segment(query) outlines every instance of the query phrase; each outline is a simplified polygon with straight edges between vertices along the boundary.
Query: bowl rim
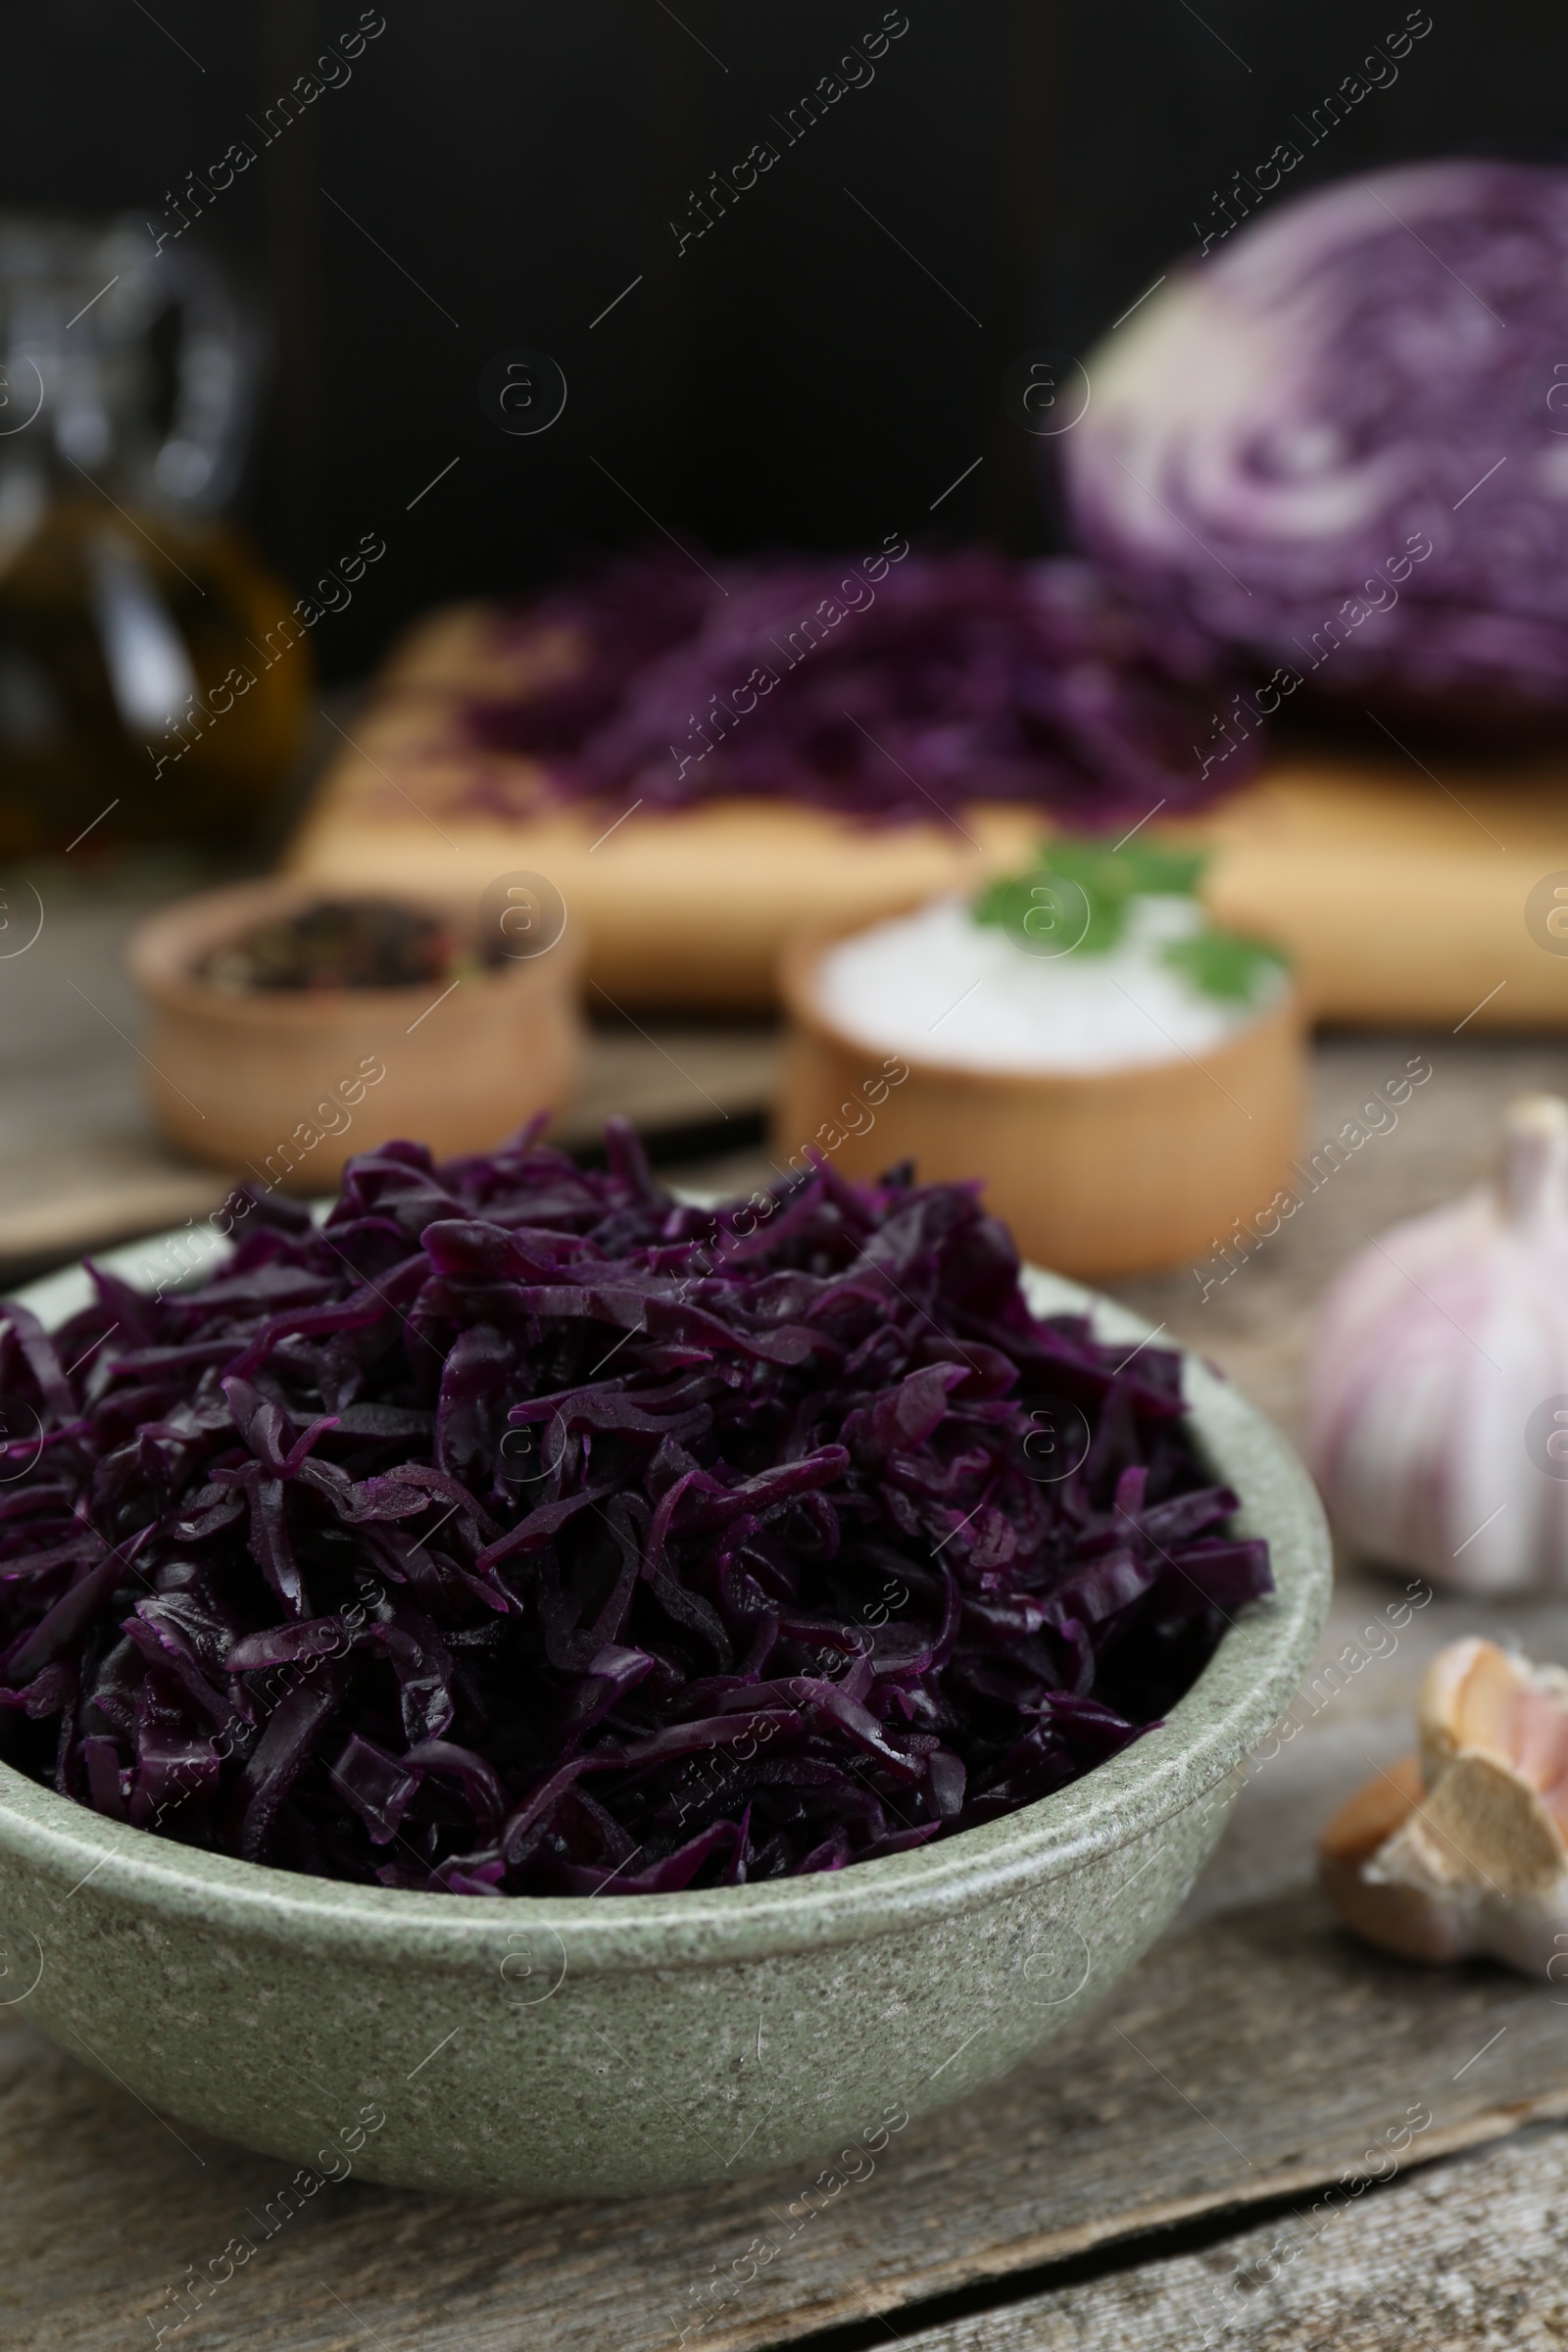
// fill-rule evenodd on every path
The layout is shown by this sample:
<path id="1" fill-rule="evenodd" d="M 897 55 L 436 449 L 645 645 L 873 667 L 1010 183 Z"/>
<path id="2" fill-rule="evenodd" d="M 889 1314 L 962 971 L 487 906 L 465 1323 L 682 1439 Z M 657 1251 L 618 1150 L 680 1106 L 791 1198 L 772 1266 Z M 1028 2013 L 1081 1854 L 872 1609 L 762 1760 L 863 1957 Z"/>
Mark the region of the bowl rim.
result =
<path id="1" fill-rule="evenodd" d="M 617 1903 L 579 1896 L 473 1896 L 373 1886 L 305 1875 L 175 1843 L 100 1814 L 0 1763 L 0 1861 L 74 1889 L 79 1883 L 166 1929 L 192 1924 L 373 1965 L 415 1960 L 464 1970 L 507 1940 L 554 1939 L 564 1974 L 616 1975 L 661 1965 L 724 1965 L 856 1942 L 992 1902 L 1050 1878 L 1062 1880 L 1157 1832 L 1162 1823 L 1219 1788 L 1295 1695 L 1327 1612 L 1332 1574 L 1330 1537 L 1313 1483 L 1285 1438 L 1201 1358 L 1182 1349 L 1184 1388 L 1201 1450 L 1243 1496 L 1238 1528 L 1269 1539 L 1276 1592 L 1241 1609 L 1199 1679 L 1161 1725 L 1049 1797 L 927 1846 L 828 1873 L 734 1887 L 641 1894 Z M 1142 1318 L 1068 1279 L 1025 1265 L 1024 1284 L 1034 1312 L 1091 1312 L 1098 1334 L 1141 1347 L 1156 1335 Z M 91 1295 L 80 1263 L 27 1285 L 14 1297 L 51 1326 Z M 177 1229 L 104 1253 L 93 1261 L 134 1283 L 140 1258 L 176 1236 L 189 1251 L 192 1236 Z M 178 1279 L 190 1283 L 226 1245 L 214 1231 Z"/>
<path id="2" fill-rule="evenodd" d="M 1123 1062 L 1102 1070 L 990 1069 L 911 1055 L 901 1047 L 884 1050 L 905 1064 L 910 1076 L 962 1090 L 1000 1094 L 1102 1097 L 1130 1088 L 1142 1092 L 1165 1079 L 1190 1084 L 1189 1072 L 1208 1076 L 1223 1072 L 1262 1043 L 1289 1045 L 1302 1028 L 1302 1001 L 1297 973 L 1287 966 L 1277 998 L 1201 1054 L 1181 1050 L 1140 1062 Z M 839 1026 L 822 1006 L 814 983 L 825 953 L 844 940 L 878 927 L 958 892 L 917 893 L 866 919 L 863 912 L 792 930 L 777 960 L 779 993 L 791 1024 L 841 1054 L 859 1058 L 881 1050 Z"/>
<path id="3" fill-rule="evenodd" d="M 129 974 L 147 999 L 164 1010 L 194 1014 L 208 1020 L 270 1028 L 318 1027 L 355 1017 L 361 1025 L 377 1017 L 397 1018 L 427 1000 L 433 981 L 416 981 L 382 987 L 338 987 L 301 990 L 223 990 L 195 976 L 193 962 L 252 919 L 354 893 L 287 876 L 266 876 L 189 894 L 143 916 L 129 932 L 124 953 Z M 580 926 L 572 927 L 569 914 L 562 932 L 548 951 L 461 974 L 473 1004 L 538 981 L 538 973 L 564 949 L 556 968 L 574 980 L 586 946 Z M 454 911 L 461 902 L 459 894 L 387 890 L 366 894 L 397 899 L 433 913 Z"/>

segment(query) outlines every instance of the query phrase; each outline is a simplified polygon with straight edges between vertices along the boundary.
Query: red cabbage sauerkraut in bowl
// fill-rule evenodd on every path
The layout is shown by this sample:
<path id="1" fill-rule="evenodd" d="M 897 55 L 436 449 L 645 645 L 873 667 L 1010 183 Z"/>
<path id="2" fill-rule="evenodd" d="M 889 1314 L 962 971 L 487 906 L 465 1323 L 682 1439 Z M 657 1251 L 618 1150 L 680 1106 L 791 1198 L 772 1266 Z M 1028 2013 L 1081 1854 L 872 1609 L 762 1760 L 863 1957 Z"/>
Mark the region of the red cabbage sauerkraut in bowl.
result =
<path id="1" fill-rule="evenodd" d="M 466 1895 L 667 1893 L 828 1872 L 943 1838 L 1047 1796 L 1139 1738 L 1192 1687 L 1241 1605 L 1273 1590 L 1266 1543 L 1227 1532 L 1238 1497 L 1212 1479 L 1187 1429 L 1176 1354 L 1096 1339 L 1084 1315 L 1030 1313 L 1010 1239 L 964 1186 L 918 1186 L 906 1169 L 857 1187 L 820 1161 L 746 1200 L 700 1208 L 659 1187 L 630 1129 L 613 1126 L 603 1170 L 583 1170 L 525 1132 L 491 1154 L 436 1167 L 420 1146 L 394 1142 L 352 1162 L 325 1221 L 259 1191 L 229 1197 L 230 1249 L 190 1281 L 146 1292 L 99 1269 L 90 1301 L 52 1333 L 18 1303 L 0 1305 L 0 1758 L 72 1799 L 164 1838 L 317 1877 Z"/>

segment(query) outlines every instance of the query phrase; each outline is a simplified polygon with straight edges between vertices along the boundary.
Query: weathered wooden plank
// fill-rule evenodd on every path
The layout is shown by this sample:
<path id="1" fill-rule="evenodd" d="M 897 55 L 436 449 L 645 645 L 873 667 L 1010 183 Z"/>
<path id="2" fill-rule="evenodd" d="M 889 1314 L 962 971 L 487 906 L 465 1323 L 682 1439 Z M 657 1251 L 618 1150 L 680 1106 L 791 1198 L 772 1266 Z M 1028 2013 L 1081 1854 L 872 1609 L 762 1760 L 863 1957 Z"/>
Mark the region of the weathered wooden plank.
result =
<path id="1" fill-rule="evenodd" d="M 1334 2180 L 1415 2105 L 1432 2109 L 1422 2152 L 1478 2144 L 1542 2116 L 1568 2115 L 1568 2034 L 1550 1991 L 1486 1969 L 1431 1976 L 1366 1954 L 1343 1939 L 1309 1893 L 1211 1920 L 1160 1946 L 1100 2012 L 995 2089 L 892 2139 L 871 2172 L 807 2203 L 810 2172 L 639 2203 L 537 2209 L 383 2192 L 345 2180 L 267 2235 L 265 2216 L 291 2170 L 172 2130 L 68 2060 L 16 2037 L 0 2098 L 0 2211 L 9 2250 L 0 2271 L 0 2335 L 34 2352 L 98 2352 L 157 2333 L 215 2352 L 260 2341 L 297 2352 L 369 2340 L 433 2352 L 656 2352 L 680 2340 L 710 2352 L 776 2341 L 1069 2254 L 1121 2233 Z M 170 2295 L 189 2265 L 211 2281 L 184 2327 Z"/>
<path id="2" fill-rule="evenodd" d="M 1243 2352 L 1554 2352 L 1568 2337 L 1568 2281 L 1562 2253 L 1568 2233 L 1568 2134 L 1556 2128 L 1517 2139 L 1480 2164 L 1455 2163 L 1417 2173 L 1381 2195 L 1320 2202 L 1195 2256 L 1155 2263 L 903 2338 L 908 2352 L 1160 2352 L 1224 2347 Z"/>

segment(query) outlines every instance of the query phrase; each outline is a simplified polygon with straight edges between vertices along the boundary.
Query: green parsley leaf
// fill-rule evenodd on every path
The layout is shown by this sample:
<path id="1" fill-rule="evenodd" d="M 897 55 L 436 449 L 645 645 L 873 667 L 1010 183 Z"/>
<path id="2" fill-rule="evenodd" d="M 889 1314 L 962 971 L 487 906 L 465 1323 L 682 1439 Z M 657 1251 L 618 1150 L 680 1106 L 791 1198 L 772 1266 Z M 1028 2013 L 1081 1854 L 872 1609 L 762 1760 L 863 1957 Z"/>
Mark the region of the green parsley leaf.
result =
<path id="1" fill-rule="evenodd" d="M 1153 843 L 1130 843 L 1116 850 L 1094 838 L 1059 837 L 1043 846 L 1040 864 L 1030 872 L 1001 879 L 984 889 L 970 906 L 975 922 L 1005 928 L 1028 944 L 1049 936 L 1058 924 L 1081 934 L 1076 943 L 1086 954 L 1108 954 L 1124 936 L 1128 901 L 1136 896 L 1160 895 L 1193 896 L 1207 860 L 1207 853 L 1159 847 Z"/>
<path id="2" fill-rule="evenodd" d="M 1288 968 L 1287 957 L 1263 943 L 1217 929 L 1206 929 L 1192 937 L 1166 945 L 1161 960 L 1184 974 L 1199 992 L 1221 1001 L 1243 1004 L 1256 1002 L 1269 973 Z"/>

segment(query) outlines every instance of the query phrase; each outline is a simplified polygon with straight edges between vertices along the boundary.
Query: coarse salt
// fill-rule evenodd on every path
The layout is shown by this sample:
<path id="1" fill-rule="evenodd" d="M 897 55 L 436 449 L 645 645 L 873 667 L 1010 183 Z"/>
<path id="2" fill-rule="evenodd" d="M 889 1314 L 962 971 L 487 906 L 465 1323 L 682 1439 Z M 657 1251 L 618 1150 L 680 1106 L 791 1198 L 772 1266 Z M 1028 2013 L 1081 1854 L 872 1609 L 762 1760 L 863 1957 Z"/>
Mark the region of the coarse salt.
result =
<path id="1" fill-rule="evenodd" d="M 1198 901 L 1162 894 L 1130 899 L 1123 937 L 1109 952 L 1036 956 L 1001 927 L 976 923 L 962 898 L 947 898 L 841 940 L 823 956 L 815 979 L 818 1007 L 835 1027 L 874 1052 L 896 1052 L 917 1061 L 998 1072 L 1099 1072 L 1202 1054 L 1253 1021 L 1284 993 L 1284 974 L 1269 972 L 1251 1003 L 1225 1002 L 1199 991 L 1183 971 L 1160 960 L 1163 948 L 1202 931 L 1206 918 Z"/>

